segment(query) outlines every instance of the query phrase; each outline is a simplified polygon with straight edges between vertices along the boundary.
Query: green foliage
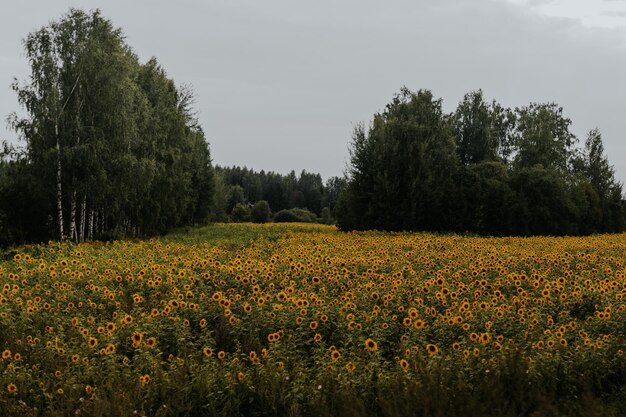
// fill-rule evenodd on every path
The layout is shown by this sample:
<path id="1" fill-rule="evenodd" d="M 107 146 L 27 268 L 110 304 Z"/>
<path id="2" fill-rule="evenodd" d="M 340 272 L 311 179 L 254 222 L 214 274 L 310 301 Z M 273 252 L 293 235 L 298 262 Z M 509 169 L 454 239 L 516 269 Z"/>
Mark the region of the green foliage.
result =
<path id="1" fill-rule="evenodd" d="M 348 186 L 351 210 L 360 217 L 356 228 L 363 229 L 408 230 L 413 229 L 446 229 L 453 221 L 453 201 L 450 197 L 454 192 L 453 176 L 458 165 L 454 146 L 453 131 L 449 118 L 442 113 L 441 100 L 434 99 L 430 91 L 422 90 L 416 93 L 403 89 L 387 107 L 384 113 L 375 115 L 368 133 L 362 124 L 355 128 L 351 152 L 351 180 Z M 341 228 L 346 226 L 340 221 Z"/>
<path id="2" fill-rule="evenodd" d="M 97 11 L 89 13 L 71 8 L 61 19 L 30 33 L 24 43 L 31 71 L 28 82 L 22 85 L 16 81 L 12 86 L 27 114 L 26 118 L 11 117 L 11 123 L 26 142 L 24 161 L 9 161 L 17 167 L 8 170 L 15 185 L 28 180 L 29 190 L 37 190 L 38 208 L 42 213 L 17 212 L 18 206 L 9 209 L 5 216 L 26 218 L 25 223 L 34 223 L 40 232 L 33 233 L 17 222 L 14 229 L 23 231 L 11 240 L 71 239 L 78 242 L 103 236 L 122 235 L 147 235 L 161 233 L 177 226 L 207 222 L 213 201 L 214 185 L 209 149 L 192 109 L 193 94 L 189 89 L 176 87 L 154 58 L 142 65 L 124 41 L 124 35 Z M 19 200 L 19 186 L 3 188 L 9 199 Z M 24 178 L 13 178 L 18 170 Z"/>
<path id="3" fill-rule="evenodd" d="M 493 126 L 495 119 L 493 115 L 494 111 L 484 100 L 482 90 L 465 94 L 462 101 L 459 105 L 454 115 L 454 120 L 456 135 L 457 152 L 462 164 L 469 164 L 489 160 L 495 160 L 500 143 L 500 139 L 497 134 L 500 133 Z"/>
<path id="4" fill-rule="evenodd" d="M 231 217 L 234 222 L 246 222 L 250 221 L 250 208 L 247 204 L 237 203 L 233 209 L 231 213 Z"/>
<path id="5" fill-rule="evenodd" d="M 531 167 L 537 165 L 558 170 L 563 174 L 567 171 L 567 167 L 576 138 L 569 130 L 571 120 L 563 116 L 563 109 L 554 103 L 540 104 L 532 102 L 529 106 L 517 109 L 518 117 L 518 131 L 517 154 L 514 162 L 519 168 Z"/>
<path id="6" fill-rule="evenodd" d="M 313 213 L 307 209 L 293 208 L 294 209 L 282 210 L 278 212 L 274 215 L 274 222 L 281 223 L 301 222 L 302 223 L 317 223 L 317 216 Z"/>
<path id="7" fill-rule="evenodd" d="M 324 207 L 322 210 L 321 215 L 320 222 L 324 224 L 332 224 L 331 211 L 329 207 Z"/>
<path id="8" fill-rule="evenodd" d="M 257 171 L 243 167 L 216 167 L 217 173 L 224 178 L 224 182 L 233 189 L 234 193 L 229 204 L 229 210 L 238 202 L 245 202 L 254 203 L 260 200 L 266 200 L 270 206 L 277 211 L 293 208 L 306 208 L 317 214 L 321 214 L 321 210 L 325 204 L 333 206 L 338 196 L 338 186 L 334 186 L 332 190 L 325 187 L 319 174 L 308 173 L 304 169 L 298 177 L 294 170 L 285 176 L 273 172 Z M 335 181 L 332 177 L 329 181 L 334 185 Z"/>
<path id="9" fill-rule="evenodd" d="M 265 223 L 270 221 L 271 215 L 271 210 L 269 205 L 267 201 L 263 200 L 258 200 L 252 207 L 250 214 L 250 218 L 252 222 L 257 223 Z"/>
<path id="10" fill-rule="evenodd" d="M 213 203 L 210 211 L 211 221 L 214 222 L 226 222 L 228 219 L 228 208 L 230 193 L 230 189 L 224 182 L 223 176 L 219 173 L 214 176 L 214 190 L 215 188 Z"/>
<path id="11" fill-rule="evenodd" d="M 434 99 L 430 92 L 423 90 L 413 93 L 405 88 L 395 97 L 382 114 L 375 114 L 370 129 L 358 124 L 352 136 L 350 176 L 336 206 L 336 215 L 340 229 L 429 230 L 470 232 L 494 235 L 585 234 L 600 232 L 619 232 L 625 229 L 625 207 L 621 184 L 614 179 L 614 171 L 604 154 L 600 133 L 594 129 L 589 135 L 582 151 L 575 148 L 577 138 L 568 130 L 572 122 L 563 115 L 563 109 L 553 103 L 535 103 L 513 110 L 504 108 L 497 103 L 487 104 L 481 90 L 466 94 L 454 114 L 446 115 L 441 111 L 441 100 Z"/>

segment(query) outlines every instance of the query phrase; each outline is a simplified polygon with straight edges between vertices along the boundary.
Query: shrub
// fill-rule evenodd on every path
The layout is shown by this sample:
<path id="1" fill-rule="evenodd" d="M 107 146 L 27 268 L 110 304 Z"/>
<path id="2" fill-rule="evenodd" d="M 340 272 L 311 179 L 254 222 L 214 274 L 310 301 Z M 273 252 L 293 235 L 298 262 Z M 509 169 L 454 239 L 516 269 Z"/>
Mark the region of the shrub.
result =
<path id="1" fill-rule="evenodd" d="M 234 207 L 231 213 L 231 217 L 234 222 L 245 222 L 250 220 L 250 207 L 241 203 L 237 203 Z"/>
<path id="2" fill-rule="evenodd" d="M 296 208 L 281 210 L 275 214 L 274 218 L 274 222 L 293 222 L 316 223 L 317 221 L 317 216 L 313 213 L 306 209 Z"/>
<path id="3" fill-rule="evenodd" d="M 271 210 L 269 204 L 266 200 L 258 200 L 253 206 L 250 213 L 250 217 L 252 222 L 257 223 L 265 223 L 269 221 L 271 214 Z"/>

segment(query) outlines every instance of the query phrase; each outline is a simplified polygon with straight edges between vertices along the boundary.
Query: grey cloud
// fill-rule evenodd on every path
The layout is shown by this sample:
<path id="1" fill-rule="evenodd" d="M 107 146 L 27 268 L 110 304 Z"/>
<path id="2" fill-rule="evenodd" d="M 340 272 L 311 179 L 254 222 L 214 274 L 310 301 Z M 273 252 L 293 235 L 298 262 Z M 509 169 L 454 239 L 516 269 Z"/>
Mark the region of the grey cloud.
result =
<path id="1" fill-rule="evenodd" d="M 608 17 L 617 18 L 622 18 L 626 17 L 626 11 L 603 11 L 601 14 L 604 16 Z"/>
<path id="2" fill-rule="evenodd" d="M 381 111 L 403 84 L 412 89 L 428 88 L 444 100 L 446 111 L 452 111 L 465 92 L 482 87 L 486 95 L 508 106 L 521 106 L 533 101 L 557 101 L 574 122 L 574 129 L 580 138 L 591 128 L 598 126 L 602 132 L 606 148 L 621 180 L 626 180 L 626 161 L 618 156 L 626 154 L 626 143 L 621 136 L 626 129 L 621 113 L 626 106 L 626 84 L 621 79 L 626 70 L 626 39 L 620 32 L 588 29 L 575 20 L 541 17 L 522 6 L 490 0 L 442 0 L 431 2 L 362 0 L 298 2 L 288 0 L 246 1 L 140 1 L 136 2 L 83 0 L 78 5 L 85 8 L 101 7 L 104 14 L 124 30 L 128 42 L 143 60 L 155 55 L 176 82 L 193 84 L 197 93 L 200 118 L 210 143 L 214 162 L 225 165 L 234 164 L 282 172 L 303 169 L 320 173 L 325 177 L 342 174 L 347 158 L 347 148 L 353 123 L 370 120 L 374 112 Z M 66 2 L 53 0 L 40 4 L 34 17 L 27 14 L 36 0 L 26 0 L 6 5 L 0 20 L 1 57 L 23 59 L 19 41 L 27 32 L 66 12 Z M 0 60 L 0 103 L 0 116 L 16 108 L 15 99 L 7 88 L 12 76 L 26 77 L 26 63 L 6 65 Z"/>

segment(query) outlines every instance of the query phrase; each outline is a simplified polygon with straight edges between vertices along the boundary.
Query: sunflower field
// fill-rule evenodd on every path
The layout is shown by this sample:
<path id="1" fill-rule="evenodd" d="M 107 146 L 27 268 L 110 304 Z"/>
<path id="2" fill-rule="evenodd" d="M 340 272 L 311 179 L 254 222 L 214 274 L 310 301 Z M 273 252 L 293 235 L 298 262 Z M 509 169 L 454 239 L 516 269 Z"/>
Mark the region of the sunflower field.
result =
<path id="1" fill-rule="evenodd" d="M 241 415 L 344 416 L 626 415 L 626 234 L 585 237 L 488 238 L 471 236 L 373 232 L 343 233 L 328 225 L 225 225 L 206 227 L 146 241 L 91 242 L 78 245 L 58 242 L 22 247 L 5 253 L 0 265 L 0 416 L 236 416 Z"/>

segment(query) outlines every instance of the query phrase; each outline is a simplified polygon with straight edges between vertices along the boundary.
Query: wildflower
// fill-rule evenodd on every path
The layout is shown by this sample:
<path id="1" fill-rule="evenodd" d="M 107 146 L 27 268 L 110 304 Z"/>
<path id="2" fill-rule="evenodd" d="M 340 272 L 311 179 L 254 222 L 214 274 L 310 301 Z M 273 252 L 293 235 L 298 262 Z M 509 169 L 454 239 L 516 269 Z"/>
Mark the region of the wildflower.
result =
<path id="1" fill-rule="evenodd" d="M 428 353 L 428 354 L 432 356 L 437 354 L 439 351 L 438 347 L 436 345 L 432 344 L 427 344 L 426 346 L 426 350 Z"/>
<path id="2" fill-rule="evenodd" d="M 374 352 L 378 350 L 378 346 L 376 342 L 373 339 L 369 338 L 367 340 L 366 338 L 365 345 L 366 349 L 370 351 L 370 352 Z"/>
<path id="3" fill-rule="evenodd" d="M 413 327 L 416 329 L 420 330 L 426 327 L 426 323 L 422 320 L 419 319 L 414 322 L 413 323 Z"/>
<path id="4" fill-rule="evenodd" d="M 90 348 L 94 348 L 97 347 L 98 343 L 98 340 L 96 338 L 92 337 L 91 336 L 88 340 L 88 345 Z"/>
<path id="5" fill-rule="evenodd" d="M 139 332 L 134 332 L 132 336 L 131 337 L 133 344 L 134 347 L 138 346 L 141 342 L 143 337 L 143 334 Z"/>
<path id="6" fill-rule="evenodd" d="M 141 376 L 140 375 L 139 380 L 143 387 L 143 385 L 147 385 L 150 381 L 150 376 L 147 374 L 145 374 Z"/>

